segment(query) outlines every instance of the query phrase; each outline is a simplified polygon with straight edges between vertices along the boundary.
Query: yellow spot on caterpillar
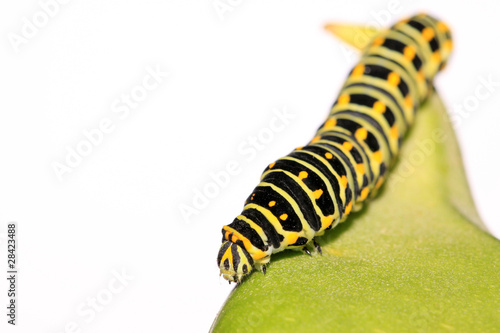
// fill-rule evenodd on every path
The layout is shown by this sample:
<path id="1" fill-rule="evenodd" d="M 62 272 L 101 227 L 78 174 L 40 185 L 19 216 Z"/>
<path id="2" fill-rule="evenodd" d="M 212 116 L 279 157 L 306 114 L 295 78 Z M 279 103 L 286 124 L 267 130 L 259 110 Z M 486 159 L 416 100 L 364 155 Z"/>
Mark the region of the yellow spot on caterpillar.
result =
<path id="1" fill-rule="evenodd" d="M 351 212 L 353 204 L 352 205 L 352 200 L 346 207 L 344 213 L 345 214 L 349 214 Z"/>
<path id="2" fill-rule="evenodd" d="M 338 104 L 341 105 L 349 103 L 350 99 L 350 96 L 347 94 L 343 94 L 341 95 L 340 95 L 337 101 Z"/>
<path id="3" fill-rule="evenodd" d="M 363 163 L 360 163 L 356 165 L 356 169 L 362 176 L 365 172 L 365 168 Z"/>
<path id="4" fill-rule="evenodd" d="M 306 178 L 308 177 L 308 173 L 305 171 L 301 171 L 298 176 L 301 180 Z"/>
<path id="5" fill-rule="evenodd" d="M 222 230 L 226 230 L 225 237 L 229 242 L 229 240 L 235 243 L 239 240 L 241 240 L 246 250 L 249 251 L 254 247 L 250 241 L 249 240 L 249 239 L 232 229 L 228 226 L 224 226 Z"/>
<path id="6" fill-rule="evenodd" d="M 399 85 L 400 81 L 400 77 L 397 73 L 393 72 L 391 72 L 388 76 L 387 80 L 390 85 L 395 86 Z"/>
<path id="7" fill-rule="evenodd" d="M 322 219 L 322 229 L 326 229 L 327 228 L 332 224 L 333 220 L 333 216 L 327 216 Z"/>
<path id="8" fill-rule="evenodd" d="M 448 27 L 445 23 L 441 22 L 439 22 L 438 21 L 437 26 L 438 31 L 442 32 L 446 32 L 450 30 L 449 29 Z"/>
<path id="9" fill-rule="evenodd" d="M 411 108 L 413 107 L 413 101 L 412 97 L 408 94 L 405 98 L 405 101 L 404 102 L 406 107 Z"/>
<path id="10" fill-rule="evenodd" d="M 343 143 L 343 147 L 347 150 L 350 151 L 353 147 L 353 146 L 350 142 L 346 141 Z"/>
<path id="11" fill-rule="evenodd" d="M 435 51 L 432 55 L 432 61 L 436 62 L 440 62 L 441 60 L 441 55 L 438 49 L 437 51 Z"/>
<path id="12" fill-rule="evenodd" d="M 325 122 L 324 128 L 328 128 L 327 129 L 331 128 L 335 127 L 337 122 L 336 119 L 329 119 L 329 120 Z"/>
<path id="13" fill-rule="evenodd" d="M 304 147 L 302 146 L 298 147 L 297 146 L 296 150 L 300 150 Z"/>
<path id="14" fill-rule="evenodd" d="M 395 139 L 397 139 L 399 136 L 399 132 L 397 126 L 398 125 L 394 125 L 391 129 L 390 132 L 390 136 Z"/>
<path id="15" fill-rule="evenodd" d="M 226 251 L 221 261 L 221 263 L 224 262 L 224 261 L 226 258 L 230 261 L 228 262 L 232 262 L 233 259 L 232 255 L 232 251 Z"/>
<path id="16" fill-rule="evenodd" d="M 296 233 L 289 233 L 287 236 L 287 240 L 288 244 L 293 244 L 297 241 L 298 237 L 298 234 Z"/>
<path id="17" fill-rule="evenodd" d="M 375 46 L 379 46 L 383 44 L 384 42 L 384 38 L 382 37 L 378 37 L 374 39 L 373 44 Z"/>
<path id="18" fill-rule="evenodd" d="M 320 140 L 321 138 L 321 136 L 318 136 L 314 137 L 311 141 L 311 143 L 314 143 Z"/>
<path id="19" fill-rule="evenodd" d="M 355 133 L 355 137 L 359 140 L 365 140 L 367 136 L 367 130 L 364 128 L 359 128 Z"/>
<path id="20" fill-rule="evenodd" d="M 269 207 L 272 207 L 276 205 L 276 201 L 271 201 L 268 203 Z"/>
<path id="21" fill-rule="evenodd" d="M 453 49 L 453 44 L 451 40 L 448 40 L 444 42 L 443 47 L 445 50 L 450 51 Z"/>
<path id="22" fill-rule="evenodd" d="M 376 101 L 373 106 L 374 110 L 379 113 L 384 113 L 386 111 L 386 107 L 384 103 L 380 101 Z"/>
<path id="23" fill-rule="evenodd" d="M 325 155 L 326 158 L 328 159 L 332 159 L 333 157 L 333 156 L 330 152 L 326 152 Z"/>
<path id="24" fill-rule="evenodd" d="M 250 199 L 253 200 L 255 195 L 255 193 L 253 193 Z"/>
<path id="25" fill-rule="evenodd" d="M 428 27 L 427 27 L 423 29 L 422 34 L 423 38 L 427 41 L 429 42 L 430 41 L 434 38 L 434 32 L 432 28 Z"/>
<path id="26" fill-rule="evenodd" d="M 286 214 L 282 214 L 280 217 L 281 220 L 285 221 L 288 217 L 288 215 Z"/>
<path id="27" fill-rule="evenodd" d="M 364 74 L 365 68 L 365 66 L 361 64 L 358 64 L 353 70 L 351 75 L 354 77 L 358 77 Z"/>
<path id="28" fill-rule="evenodd" d="M 275 166 L 275 162 L 274 162 L 269 165 L 269 169 L 271 169 Z"/>
<path id="29" fill-rule="evenodd" d="M 365 200 L 368 195 L 369 191 L 368 187 L 366 187 L 361 191 L 360 198 L 361 200 Z"/>
<path id="30" fill-rule="evenodd" d="M 266 256 L 266 253 L 260 250 L 259 250 L 252 255 L 252 256 L 254 260 L 258 260 L 261 259 Z"/>
<path id="31" fill-rule="evenodd" d="M 347 181 L 348 181 L 346 176 L 344 174 L 340 179 L 340 183 L 343 188 L 346 188 L 347 186 Z"/>
<path id="32" fill-rule="evenodd" d="M 316 199 L 319 199 L 322 195 L 323 194 L 323 190 L 322 189 L 317 189 L 319 190 L 315 190 L 313 193 L 313 194 Z"/>
<path id="33" fill-rule="evenodd" d="M 374 152 L 372 156 L 374 160 L 378 162 L 379 163 L 383 162 L 382 161 L 382 152 L 380 151 L 376 151 L 378 152 Z"/>
<path id="34" fill-rule="evenodd" d="M 414 59 L 416 52 L 415 48 L 414 47 L 409 45 L 404 48 L 403 53 L 406 60 L 412 61 Z"/>
<path id="35" fill-rule="evenodd" d="M 417 74 L 417 79 L 421 82 L 425 80 L 425 76 L 422 69 L 420 69 Z"/>

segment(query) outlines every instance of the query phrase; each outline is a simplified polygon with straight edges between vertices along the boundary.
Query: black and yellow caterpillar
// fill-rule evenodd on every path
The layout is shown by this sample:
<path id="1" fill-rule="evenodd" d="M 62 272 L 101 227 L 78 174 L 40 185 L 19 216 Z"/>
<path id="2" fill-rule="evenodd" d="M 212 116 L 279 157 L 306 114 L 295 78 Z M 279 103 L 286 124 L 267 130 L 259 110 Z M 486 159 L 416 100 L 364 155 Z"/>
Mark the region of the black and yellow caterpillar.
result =
<path id="1" fill-rule="evenodd" d="M 264 171 L 260 182 L 246 201 L 242 213 L 230 224 L 223 227 L 223 242 L 218 255 L 217 263 L 224 278 L 229 281 L 238 282 L 256 266 L 264 271 L 272 253 L 288 249 L 302 249 L 310 254 L 306 246 L 312 242 L 321 253 L 320 246 L 313 240 L 345 219 L 351 211 L 358 210 L 366 199 L 377 191 L 383 183 L 389 167 L 397 155 L 402 139 L 413 121 L 417 108 L 432 92 L 432 81 L 436 73 L 445 66 L 452 48 L 451 33 L 445 24 L 425 14 L 421 14 L 401 21 L 375 36 L 364 50 L 360 61 L 350 73 L 328 117 L 308 145 L 297 148 L 287 155 L 270 164 Z"/>

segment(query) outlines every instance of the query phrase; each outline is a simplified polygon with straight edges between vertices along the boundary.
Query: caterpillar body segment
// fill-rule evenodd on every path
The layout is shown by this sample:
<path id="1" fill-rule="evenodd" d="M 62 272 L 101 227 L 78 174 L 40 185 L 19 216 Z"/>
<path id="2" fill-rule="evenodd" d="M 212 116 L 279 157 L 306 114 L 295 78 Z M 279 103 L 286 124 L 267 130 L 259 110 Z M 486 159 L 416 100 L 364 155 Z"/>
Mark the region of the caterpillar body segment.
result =
<path id="1" fill-rule="evenodd" d="M 222 227 L 223 242 L 217 259 L 217 263 L 224 278 L 229 281 L 239 282 L 256 267 L 264 269 L 272 254 L 287 249 L 305 249 L 311 243 L 320 251 L 314 239 L 346 219 L 351 212 L 360 209 L 363 203 L 379 189 L 387 176 L 387 171 L 397 156 L 403 137 L 414 121 L 416 110 L 432 91 L 432 81 L 437 72 L 444 67 L 452 49 L 451 33 L 445 24 L 425 14 L 421 14 L 401 21 L 376 35 L 369 44 L 364 47 L 360 61 L 350 72 L 327 118 L 308 145 L 297 148 L 287 155 L 268 165 L 262 174 L 261 181 L 246 200 L 242 213 L 230 224 Z"/>

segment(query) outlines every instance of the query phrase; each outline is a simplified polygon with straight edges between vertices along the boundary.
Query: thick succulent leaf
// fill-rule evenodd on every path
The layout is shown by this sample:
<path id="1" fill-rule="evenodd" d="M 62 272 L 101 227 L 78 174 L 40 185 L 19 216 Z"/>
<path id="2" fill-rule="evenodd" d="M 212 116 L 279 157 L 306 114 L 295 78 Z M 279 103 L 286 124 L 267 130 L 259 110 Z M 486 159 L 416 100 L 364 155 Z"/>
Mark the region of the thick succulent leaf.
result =
<path id="1" fill-rule="evenodd" d="M 444 109 L 436 93 L 419 112 L 416 123 L 406 139 L 399 158 L 381 192 L 359 212 L 351 214 L 348 220 L 320 238 L 324 255 L 315 254 L 311 257 L 295 251 L 286 251 L 273 256 L 266 275 L 256 271 L 233 291 L 216 318 L 212 328 L 213 332 L 459 332 L 500 332 L 500 242 L 485 231 L 475 209 L 467 184 L 458 147 Z"/>

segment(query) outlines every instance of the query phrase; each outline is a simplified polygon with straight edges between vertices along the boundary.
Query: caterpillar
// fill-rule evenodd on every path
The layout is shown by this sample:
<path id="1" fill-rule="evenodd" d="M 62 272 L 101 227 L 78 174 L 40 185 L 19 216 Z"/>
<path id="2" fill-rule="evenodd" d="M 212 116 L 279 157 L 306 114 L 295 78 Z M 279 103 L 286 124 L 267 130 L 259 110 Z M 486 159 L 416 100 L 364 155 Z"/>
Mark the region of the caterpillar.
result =
<path id="1" fill-rule="evenodd" d="M 345 220 L 350 213 L 359 210 L 367 199 L 374 196 L 386 179 L 388 169 L 397 156 L 403 137 L 414 120 L 419 105 L 431 94 L 433 78 L 446 64 L 452 49 L 451 33 L 446 24 L 426 14 L 420 14 L 398 22 L 388 29 L 377 34 L 364 49 L 359 63 L 351 70 L 327 118 L 307 145 L 295 149 L 289 154 L 268 165 L 263 172 L 260 182 L 247 199 L 242 212 L 233 222 L 222 228 L 223 239 L 217 258 L 217 264 L 224 279 L 238 283 L 256 267 L 264 272 L 272 254 L 287 249 L 302 250 L 308 254 L 311 243 L 321 254 L 321 249 L 315 239 Z"/>

